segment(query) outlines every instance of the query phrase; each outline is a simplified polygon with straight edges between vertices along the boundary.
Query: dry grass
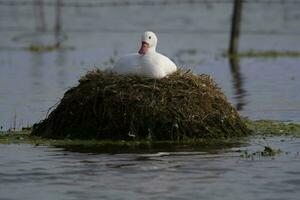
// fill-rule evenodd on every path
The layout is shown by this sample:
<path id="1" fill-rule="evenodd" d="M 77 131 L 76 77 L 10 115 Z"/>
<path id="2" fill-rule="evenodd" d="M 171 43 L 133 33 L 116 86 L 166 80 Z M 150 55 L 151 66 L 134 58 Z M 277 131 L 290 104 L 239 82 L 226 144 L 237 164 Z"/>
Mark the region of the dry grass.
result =
<path id="1" fill-rule="evenodd" d="M 179 71 L 163 79 L 155 79 L 130 75 L 123 75 L 109 74 L 99 70 L 95 70 L 88 73 L 79 80 L 79 85 L 67 91 L 56 109 L 43 121 L 34 125 L 32 134 L 53 138 L 102 139 L 129 140 L 133 139 L 138 140 L 146 139 L 153 140 L 171 140 L 176 141 L 184 139 L 213 138 L 221 138 L 248 135 L 249 131 L 244 124 L 237 112 L 227 101 L 225 96 L 210 77 L 206 75 L 195 75 L 186 71 Z"/>

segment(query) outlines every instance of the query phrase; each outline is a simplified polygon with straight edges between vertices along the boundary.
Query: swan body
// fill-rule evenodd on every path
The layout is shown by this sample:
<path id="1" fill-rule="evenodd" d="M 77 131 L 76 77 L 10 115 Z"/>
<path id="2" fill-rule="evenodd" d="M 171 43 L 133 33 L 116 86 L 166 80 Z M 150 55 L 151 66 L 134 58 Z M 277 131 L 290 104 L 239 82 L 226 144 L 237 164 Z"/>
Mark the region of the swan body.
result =
<path id="1" fill-rule="evenodd" d="M 146 31 L 142 36 L 142 45 L 138 53 L 134 53 L 126 55 L 120 58 L 112 69 L 111 71 L 121 74 L 134 74 L 142 76 L 145 76 L 153 78 L 162 78 L 176 71 L 177 69 L 176 65 L 167 57 L 157 52 L 156 51 L 157 39 L 156 35 L 152 32 Z"/>

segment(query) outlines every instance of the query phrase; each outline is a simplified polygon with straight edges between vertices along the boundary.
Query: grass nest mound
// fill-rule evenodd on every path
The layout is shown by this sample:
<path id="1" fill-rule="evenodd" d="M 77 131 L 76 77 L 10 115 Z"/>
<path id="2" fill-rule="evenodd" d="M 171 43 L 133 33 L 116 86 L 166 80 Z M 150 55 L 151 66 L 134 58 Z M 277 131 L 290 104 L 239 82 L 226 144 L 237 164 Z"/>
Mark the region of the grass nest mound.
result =
<path id="1" fill-rule="evenodd" d="M 249 135 L 249 131 L 241 119 L 238 113 L 230 104 L 210 76 L 206 75 L 195 75 L 188 71 L 184 71 L 180 70 L 167 77 L 160 79 L 156 79 L 131 75 L 121 75 L 106 73 L 100 70 L 95 70 L 89 72 L 79 80 L 79 85 L 68 90 L 64 95 L 59 104 L 50 114 L 47 118 L 39 123 L 34 125 L 32 134 L 50 138 L 104 139 L 123 140 L 176 140 L 208 138 L 220 138 Z"/>

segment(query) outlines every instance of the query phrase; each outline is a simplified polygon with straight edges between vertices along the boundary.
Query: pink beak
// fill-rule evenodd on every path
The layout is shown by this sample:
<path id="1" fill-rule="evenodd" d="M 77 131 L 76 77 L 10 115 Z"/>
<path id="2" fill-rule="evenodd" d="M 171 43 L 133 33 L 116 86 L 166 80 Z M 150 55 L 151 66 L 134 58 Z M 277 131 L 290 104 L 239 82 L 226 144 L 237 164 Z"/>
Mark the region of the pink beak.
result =
<path id="1" fill-rule="evenodd" d="M 139 54 L 144 55 L 147 53 L 149 46 L 149 44 L 148 43 L 143 41 L 140 49 L 138 52 Z"/>

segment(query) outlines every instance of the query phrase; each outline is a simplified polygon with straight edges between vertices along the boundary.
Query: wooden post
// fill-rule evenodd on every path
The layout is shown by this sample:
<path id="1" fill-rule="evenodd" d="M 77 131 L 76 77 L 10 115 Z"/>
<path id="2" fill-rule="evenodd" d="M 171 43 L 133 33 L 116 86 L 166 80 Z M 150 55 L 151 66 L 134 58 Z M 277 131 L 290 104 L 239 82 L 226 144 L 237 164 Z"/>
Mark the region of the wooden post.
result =
<path id="1" fill-rule="evenodd" d="M 61 0 L 57 0 L 56 3 L 56 8 L 55 6 L 56 13 L 55 11 L 56 15 L 55 24 L 54 30 L 55 32 L 55 46 L 56 48 L 60 48 L 61 46 L 60 38 L 61 28 Z"/>
<path id="2" fill-rule="evenodd" d="M 230 55 L 234 55 L 238 53 L 238 47 L 240 31 L 240 27 L 242 11 L 242 0 L 234 0 L 233 10 L 231 28 L 230 45 L 229 49 L 229 53 Z"/>
<path id="3" fill-rule="evenodd" d="M 36 27 L 36 30 L 39 32 L 44 32 L 46 31 L 46 27 L 45 18 L 43 0 L 35 0 L 35 5 L 34 9 L 35 9 Z"/>
<path id="4" fill-rule="evenodd" d="M 46 30 L 45 18 L 44 9 L 43 0 L 39 0 L 38 3 L 39 14 L 40 22 L 40 30 L 41 32 L 45 32 Z"/>

